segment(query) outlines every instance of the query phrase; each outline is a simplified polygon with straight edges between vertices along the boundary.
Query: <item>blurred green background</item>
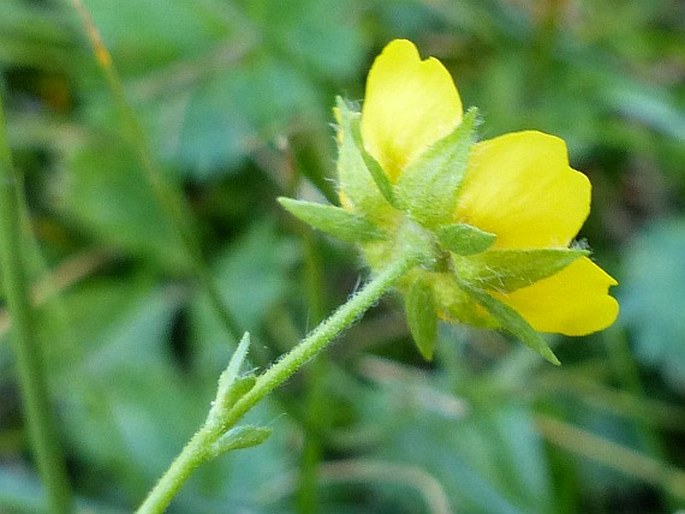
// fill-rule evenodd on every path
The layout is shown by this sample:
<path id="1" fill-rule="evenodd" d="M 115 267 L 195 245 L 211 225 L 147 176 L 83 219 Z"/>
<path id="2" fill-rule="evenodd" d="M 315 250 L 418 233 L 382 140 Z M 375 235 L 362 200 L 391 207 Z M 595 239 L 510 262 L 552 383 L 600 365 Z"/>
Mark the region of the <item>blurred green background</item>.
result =
<path id="1" fill-rule="evenodd" d="M 374 56 L 391 38 L 410 37 L 424 54 L 439 57 L 452 72 L 466 106 L 477 105 L 484 116 L 483 139 L 519 129 L 539 129 L 565 138 L 573 166 L 587 173 L 593 184 L 593 211 L 580 236 L 590 242 L 598 262 L 620 281 L 621 318 L 610 330 L 584 338 L 549 338 L 564 365 L 555 369 L 527 348 L 496 333 L 442 326 L 435 362 L 427 366 L 414 350 L 397 299 L 384 300 L 332 347 L 250 416 L 274 429 L 274 436 L 260 447 L 227 455 L 199 469 L 176 499 L 170 513 L 315 513 L 552 513 L 675 512 L 685 507 L 685 2 L 677 0 L 84 0 L 121 76 L 128 101 L 145 135 L 133 132 L 92 53 L 84 29 L 70 3 L 56 0 L 0 0 L 0 82 L 15 165 L 23 178 L 27 219 L 36 237 L 23 249 L 31 262 L 52 394 L 73 485 L 84 513 L 132 511 L 204 418 L 218 378 L 236 342 L 218 320 L 170 219 L 146 178 L 140 151 L 145 145 L 166 182 L 184 195 L 186 213 L 210 271 L 239 326 L 253 333 L 252 364 L 258 368 L 280 355 L 353 291 L 364 274 L 353 248 L 315 233 L 284 213 L 274 200 L 279 195 L 335 200 L 332 114 L 335 94 L 361 101 L 366 73 Z M 8 315 L 0 314 L 0 512 L 43 512 L 40 491 L 26 431 L 8 335 Z"/>

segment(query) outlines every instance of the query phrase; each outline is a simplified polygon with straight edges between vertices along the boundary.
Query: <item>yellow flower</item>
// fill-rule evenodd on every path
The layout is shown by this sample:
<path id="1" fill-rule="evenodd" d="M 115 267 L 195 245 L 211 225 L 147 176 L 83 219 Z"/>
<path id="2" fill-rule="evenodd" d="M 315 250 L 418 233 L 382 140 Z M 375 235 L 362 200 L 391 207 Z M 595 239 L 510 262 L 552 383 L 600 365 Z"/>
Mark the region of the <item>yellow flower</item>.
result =
<path id="1" fill-rule="evenodd" d="M 370 154 L 374 156 L 394 182 L 406 165 L 421 154 L 430 144 L 447 135 L 460 123 L 462 116 L 462 103 L 449 73 L 437 59 L 432 58 L 422 61 L 415 46 L 407 40 L 395 40 L 389 44 L 375 61 L 367 80 L 366 91 L 361 120 L 361 132 L 365 147 Z"/>
<path id="2" fill-rule="evenodd" d="M 561 139 L 535 131 L 523 131 L 479 142 L 475 139 L 476 109 L 463 112 L 461 100 L 448 70 L 435 58 L 422 60 L 413 43 L 402 39 L 389 43 L 372 64 L 361 114 L 339 99 L 336 107 L 338 156 L 337 166 L 341 207 L 284 199 L 279 200 L 285 208 L 301 219 L 337 237 L 358 244 L 372 270 L 379 272 L 393 262 L 421 254 L 423 262 L 401 278 L 396 286 L 403 294 L 409 327 L 421 353 L 430 360 L 435 346 L 437 319 L 506 330 L 555 364 L 559 362 L 538 332 L 552 332 L 579 336 L 605 328 L 617 318 L 619 304 L 607 292 L 617 282 L 589 259 L 588 251 L 571 245 L 589 213 L 591 186 L 586 176 L 570 167 L 565 143 Z"/>
<path id="3" fill-rule="evenodd" d="M 452 222 L 467 224 L 497 237 L 486 252 L 490 261 L 507 252 L 547 249 L 567 249 L 589 214 L 591 186 L 586 176 L 570 167 L 565 144 L 560 138 L 533 131 L 523 131 L 472 144 L 456 201 Z M 422 60 L 413 44 L 406 40 L 395 40 L 388 44 L 374 62 L 369 74 L 361 116 L 361 138 L 364 148 L 378 163 L 392 184 L 397 184 L 406 170 L 439 141 L 449 135 L 462 121 L 462 103 L 449 73 L 436 58 Z M 577 335 L 587 334 L 605 328 L 617 318 L 619 304 L 608 293 L 608 288 L 618 283 L 586 256 L 580 256 L 551 275 L 521 286 L 500 289 L 488 283 L 483 287 L 492 296 L 515 310 L 537 331 Z M 440 315 L 448 319 L 463 317 L 458 311 L 466 306 L 462 300 L 449 301 L 444 287 L 436 293 Z M 366 251 L 373 267 L 381 264 L 386 255 L 375 256 L 372 248 Z M 458 285 L 448 287 L 449 294 L 462 299 Z M 441 289 L 437 276 L 430 279 L 436 288 Z M 354 199 L 347 204 L 354 209 Z M 460 269 L 452 271 L 459 276 Z"/>

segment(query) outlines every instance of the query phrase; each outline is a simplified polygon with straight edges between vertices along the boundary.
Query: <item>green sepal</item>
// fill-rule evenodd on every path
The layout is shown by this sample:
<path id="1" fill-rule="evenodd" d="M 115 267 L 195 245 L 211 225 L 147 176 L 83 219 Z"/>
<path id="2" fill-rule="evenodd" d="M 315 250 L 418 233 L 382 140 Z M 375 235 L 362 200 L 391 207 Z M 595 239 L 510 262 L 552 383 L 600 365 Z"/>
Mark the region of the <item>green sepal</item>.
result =
<path id="1" fill-rule="evenodd" d="M 420 157 L 403 171 L 395 187 L 395 198 L 398 206 L 423 225 L 432 228 L 451 223 L 455 207 L 459 187 L 465 174 L 470 149 L 475 140 L 475 127 L 478 111 L 473 107 L 464 116 L 461 122 L 452 133 L 429 147 Z"/>
<path id="2" fill-rule="evenodd" d="M 391 205 L 395 205 L 392 186 L 388 177 L 378 162 L 365 150 L 361 136 L 361 116 L 359 112 L 353 111 L 341 97 L 336 97 L 336 106 L 339 118 L 338 159 L 338 169 L 341 192 L 350 195 L 355 203 L 363 199 L 366 205 L 370 199 L 374 204 L 379 200 L 384 201 Z"/>
<path id="3" fill-rule="evenodd" d="M 495 234 L 483 231 L 474 226 L 462 223 L 458 223 L 441 227 L 437 232 L 437 236 L 442 247 L 447 250 L 461 256 L 467 256 L 481 253 L 488 249 L 495 241 L 497 236 Z"/>
<path id="4" fill-rule="evenodd" d="M 416 345 L 422 356 L 428 361 L 432 360 L 437 337 L 437 319 L 435 301 L 431 285 L 427 280 L 417 279 L 410 286 L 405 296 L 405 310 L 409 328 Z"/>
<path id="5" fill-rule="evenodd" d="M 393 217 L 395 210 L 380 191 L 378 186 L 367 166 L 355 138 L 355 127 L 359 127 L 361 114 L 346 104 L 342 99 L 338 98 L 337 105 L 334 110 L 337 121 L 336 132 L 336 141 L 338 148 L 338 158 L 336 164 L 336 168 L 338 172 L 338 189 L 341 197 L 354 206 L 355 212 L 360 212 L 375 222 L 380 221 L 382 225 L 389 218 Z"/>
<path id="6" fill-rule="evenodd" d="M 547 249 L 513 250 L 493 250 L 471 256 L 467 259 L 454 259 L 455 267 L 458 271 L 461 279 L 479 288 L 494 290 L 501 292 L 511 292 L 523 287 L 529 286 L 540 280 L 551 276 L 557 273 L 579 258 L 586 256 L 591 252 L 581 249 L 551 248 Z"/>
<path id="7" fill-rule="evenodd" d="M 238 376 L 241 368 L 246 358 L 251 342 L 251 340 L 249 332 L 245 332 L 230 359 L 227 368 L 224 370 L 219 379 L 219 394 L 221 395 L 226 389 L 231 387 L 233 383 Z"/>
<path id="8" fill-rule="evenodd" d="M 352 136 L 366 166 L 380 192 L 383 196 L 391 205 L 395 206 L 394 193 L 390 180 L 378 161 L 365 150 L 361 135 L 360 119 L 358 118 L 351 121 Z"/>
<path id="9" fill-rule="evenodd" d="M 555 365 L 560 365 L 560 362 L 542 336 L 532 328 L 528 322 L 514 309 L 481 290 L 467 286 L 462 284 L 462 288 L 487 310 L 499 323 L 502 329 L 508 332 L 525 344 L 537 352 L 544 358 L 551 363 Z"/>
<path id="10" fill-rule="evenodd" d="M 362 242 L 382 238 L 383 234 L 379 229 L 364 217 L 335 206 L 296 200 L 279 196 L 278 201 L 283 207 L 297 218 L 326 233 L 342 240 L 350 242 Z"/>
<path id="11" fill-rule="evenodd" d="M 214 458 L 226 452 L 241 449 L 257 446 L 265 441 L 272 434 L 272 429 L 270 428 L 252 425 L 242 425 L 231 429 L 221 436 L 216 442 L 212 444 L 209 450 L 209 457 Z"/>

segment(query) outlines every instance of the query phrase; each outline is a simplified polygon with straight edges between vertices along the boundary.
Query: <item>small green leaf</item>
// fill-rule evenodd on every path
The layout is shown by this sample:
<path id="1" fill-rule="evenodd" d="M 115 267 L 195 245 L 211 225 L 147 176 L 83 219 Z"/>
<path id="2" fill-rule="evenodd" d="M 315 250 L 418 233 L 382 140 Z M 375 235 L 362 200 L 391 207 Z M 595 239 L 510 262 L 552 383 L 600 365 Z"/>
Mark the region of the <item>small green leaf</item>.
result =
<path id="1" fill-rule="evenodd" d="M 361 242 L 382 238 L 383 233 L 364 217 L 335 206 L 302 201 L 281 197 L 277 200 L 288 211 L 299 219 L 328 234 L 343 240 L 351 242 Z"/>
<path id="2" fill-rule="evenodd" d="M 238 375 L 247 355 L 247 354 L 251 341 L 249 332 L 245 332 L 231 358 L 227 367 L 219 378 L 219 390 L 225 389 L 231 386 Z"/>
<path id="3" fill-rule="evenodd" d="M 481 253 L 488 249 L 496 240 L 496 234 L 483 231 L 473 226 L 462 223 L 458 223 L 444 226 L 440 228 L 437 234 L 440 243 L 445 249 L 462 256 L 472 255 Z"/>
<path id="4" fill-rule="evenodd" d="M 395 198 L 398 205 L 420 223 L 431 228 L 451 223 L 458 190 L 466 170 L 469 152 L 475 139 L 476 109 L 470 109 L 453 132 L 433 145 L 417 160 L 408 166 L 401 175 L 395 187 Z"/>
<path id="5" fill-rule="evenodd" d="M 210 458 L 216 457 L 226 452 L 256 446 L 264 442 L 272 434 L 272 429 L 253 425 L 244 425 L 233 428 L 220 437 L 210 448 Z"/>
<path id="6" fill-rule="evenodd" d="M 218 401 L 216 404 L 225 411 L 233 407 L 238 400 L 239 400 L 253 388 L 256 382 L 256 376 L 253 374 L 248 374 L 243 376 L 236 378 L 232 385 Z"/>
<path id="7" fill-rule="evenodd" d="M 256 378 L 254 374 L 249 374 L 235 379 L 228 388 L 219 391 L 211 407 L 207 418 L 209 422 L 213 422 L 220 421 L 222 416 L 230 411 L 233 406 L 246 394 L 253 388 L 256 382 Z"/>
<path id="8" fill-rule="evenodd" d="M 408 324 L 413 338 L 421 355 L 428 361 L 432 361 L 437 335 L 437 320 L 435 302 L 431 285 L 425 280 L 418 279 L 413 282 L 405 298 L 405 308 Z"/>
<path id="9" fill-rule="evenodd" d="M 252 374 L 239 377 L 238 375 L 247 355 L 250 343 L 250 334 L 245 332 L 231 358 L 228 365 L 219 378 L 216 398 L 211 407 L 208 416 L 209 421 L 215 419 L 223 413 L 228 411 L 237 401 L 253 387 L 256 380 L 255 376 Z"/>
<path id="10" fill-rule="evenodd" d="M 560 366 L 560 362 L 542 336 L 532 328 L 528 322 L 517 312 L 513 308 L 498 300 L 481 290 L 462 284 L 462 288 L 487 310 L 500 324 L 503 329 L 510 333 L 522 342 L 537 352 L 544 358 L 551 363 Z"/>
<path id="11" fill-rule="evenodd" d="M 579 249 L 551 249 L 513 250 L 493 250 L 469 257 L 468 262 L 463 268 L 469 269 L 461 278 L 477 287 L 494 290 L 501 292 L 510 292 L 520 288 L 529 286 L 540 280 L 551 276 L 557 273 L 579 258 L 588 255 L 590 251 Z"/>

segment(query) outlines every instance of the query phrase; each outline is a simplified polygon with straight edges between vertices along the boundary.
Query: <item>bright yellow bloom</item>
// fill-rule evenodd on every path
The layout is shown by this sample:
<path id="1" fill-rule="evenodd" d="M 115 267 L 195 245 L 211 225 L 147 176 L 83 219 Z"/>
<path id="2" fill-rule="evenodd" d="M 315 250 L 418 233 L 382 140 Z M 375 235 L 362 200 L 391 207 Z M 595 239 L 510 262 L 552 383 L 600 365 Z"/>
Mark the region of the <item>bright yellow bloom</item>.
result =
<path id="1" fill-rule="evenodd" d="M 508 331 L 551 362 L 560 363 L 538 332 L 553 332 L 578 336 L 606 328 L 618 317 L 618 303 L 607 292 L 617 282 L 588 258 L 589 251 L 571 245 L 589 213 L 591 186 L 586 176 L 570 167 L 565 143 L 561 139 L 535 131 L 518 132 L 480 142 L 475 139 L 476 110 L 463 113 L 460 97 L 448 71 L 436 58 L 422 59 L 411 41 L 393 40 L 375 60 L 368 76 L 366 94 L 361 114 L 339 99 L 335 112 L 337 123 L 339 207 L 281 198 L 282 205 L 299 218 L 332 235 L 358 244 L 371 268 L 378 273 L 392 263 L 420 256 L 421 264 L 409 270 L 396 284 L 403 294 L 409 328 L 422 356 L 431 359 L 437 337 L 437 319 Z"/>
<path id="2" fill-rule="evenodd" d="M 497 236 L 494 244 L 487 251 L 492 253 L 510 250 L 567 249 L 589 214 L 591 187 L 587 177 L 569 166 L 566 146 L 562 139 L 538 132 L 525 131 L 510 134 L 474 144 L 470 150 L 463 180 L 459 188 L 453 222 L 469 225 Z M 396 184 L 408 168 L 437 142 L 452 132 L 462 122 L 462 103 L 449 73 L 434 57 L 422 61 L 413 43 L 405 40 L 395 40 L 388 44 L 375 61 L 369 73 L 361 117 L 361 138 L 365 149 L 380 165 L 392 184 Z M 584 255 L 552 274 L 521 287 L 504 290 L 486 286 L 489 294 L 514 309 L 537 331 L 581 335 L 604 329 L 616 319 L 619 305 L 608 293 L 609 287 L 618 283 Z M 456 285 L 447 288 L 456 299 L 451 305 L 437 275 L 433 274 L 440 315 L 448 319 L 464 318 L 458 311 L 466 305 Z M 385 254 L 375 258 L 373 247 L 366 255 L 381 262 Z"/>
<path id="3" fill-rule="evenodd" d="M 422 61 L 415 46 L 407 40 L 395 40 L 389 44 L 376 60 L 368 77 L 361 126 L 362 137 L 366 150 L 375 157 L 394 182 L 406 165 L 421 154 L 431 144 L 450 133 L 460 123 L 462 116 L 462 103 L 449 73 L 437 59 L 432 58 Z"/>

